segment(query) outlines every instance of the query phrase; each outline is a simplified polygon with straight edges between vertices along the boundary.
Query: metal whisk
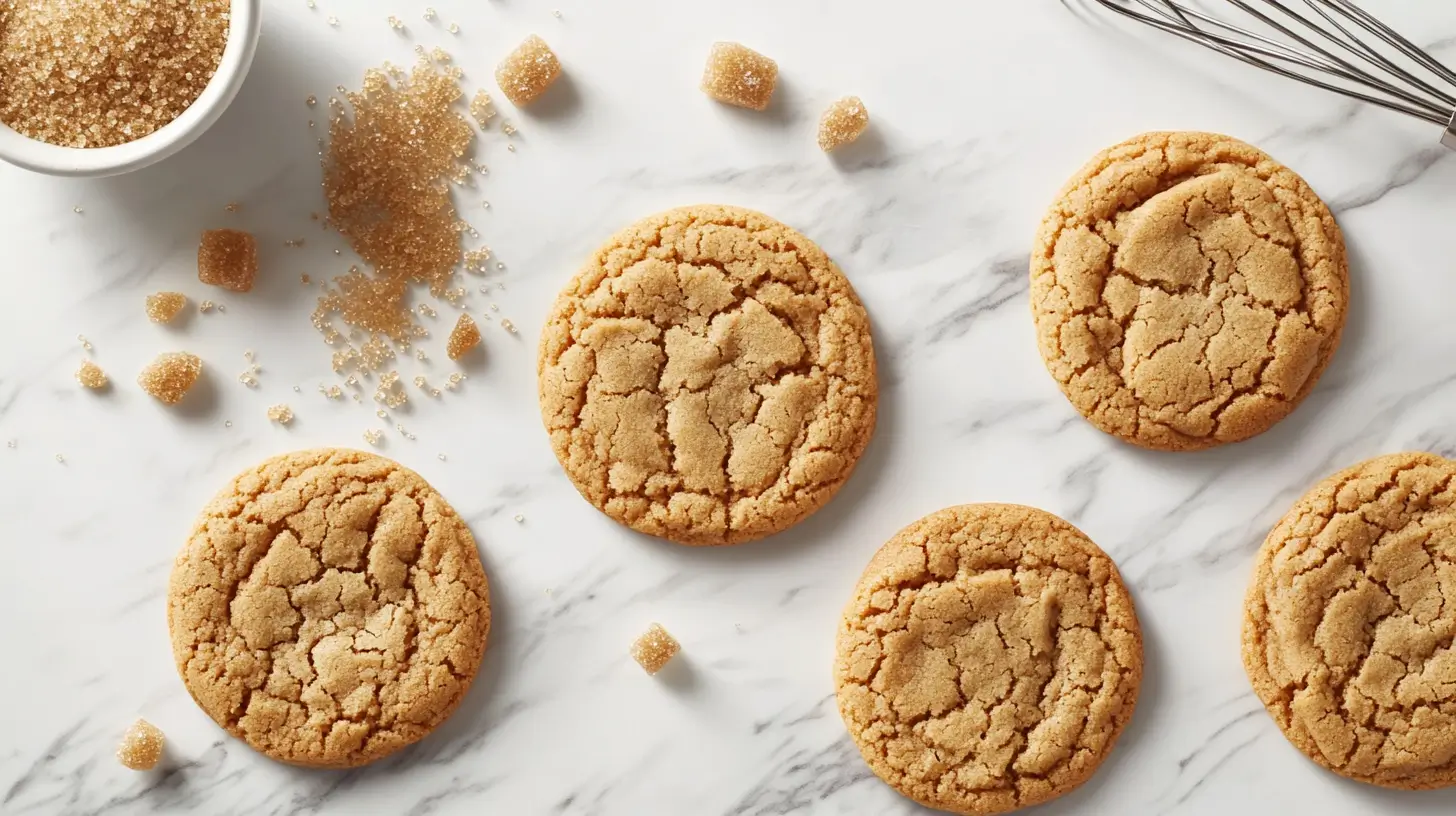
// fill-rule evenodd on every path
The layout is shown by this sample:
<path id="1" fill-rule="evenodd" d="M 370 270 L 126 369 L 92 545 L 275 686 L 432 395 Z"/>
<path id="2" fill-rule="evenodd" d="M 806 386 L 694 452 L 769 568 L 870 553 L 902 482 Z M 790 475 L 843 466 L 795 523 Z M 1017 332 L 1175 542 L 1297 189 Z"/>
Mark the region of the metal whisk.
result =
<path id="1" fill-rule="evenodd" d="M 1270 33 L 1265 35 L 1225 20 L 1182 0 L 1093 0 L 1109 10 L 1258 67 L 1339 94 L 1428 121 L 1443 128 L 1442 144 L 1456 150 L 1456 73 L 1350 0 L 1223 0 L 1203 5 L 1229 6 L 1262 23 Z"/>

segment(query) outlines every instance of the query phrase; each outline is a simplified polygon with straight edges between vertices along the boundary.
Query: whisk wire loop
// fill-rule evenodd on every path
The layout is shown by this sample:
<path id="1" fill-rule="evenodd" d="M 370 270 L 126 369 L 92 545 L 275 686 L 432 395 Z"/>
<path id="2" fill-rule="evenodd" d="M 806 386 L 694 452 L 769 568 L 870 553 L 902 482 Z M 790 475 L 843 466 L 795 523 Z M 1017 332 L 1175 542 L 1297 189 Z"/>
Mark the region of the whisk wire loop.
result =
<path id="1" fill-rule="evenodd" d="M 1448 138 L 1456 141 L 1453 113 L 1456 109 L 1456 73 L 1350 0 L 1220 0 L 1203 6 L 1230 6 L 1267 28 L 1267 34 L 1193 6 L 1188 0 L 1093 0 L 1102 7 L 1259 68 L 1320 88 L 1448 128 Z M 1397 62 L 1396 55 L 1410 63 Z"/>

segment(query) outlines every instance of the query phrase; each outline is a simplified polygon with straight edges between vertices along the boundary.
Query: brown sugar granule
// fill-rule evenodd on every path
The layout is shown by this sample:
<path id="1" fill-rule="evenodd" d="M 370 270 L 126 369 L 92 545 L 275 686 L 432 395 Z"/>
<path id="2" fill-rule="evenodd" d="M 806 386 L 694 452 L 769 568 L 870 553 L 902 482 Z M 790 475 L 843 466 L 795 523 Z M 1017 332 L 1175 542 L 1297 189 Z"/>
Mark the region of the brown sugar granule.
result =
<path id="1" fill-rule="evenodd" d="M 160 292 L 146 296 L 146 313 L 151 321 L 157 323 L 167 323 L 174 319 L 188 303 L 185 295 L 175 292 Z"/>
<path id="2" fill-rule="evenodd" d="M 865 131 L 870 121 L 866 108 L 858 97 L 850 96 L 839 99 L 827 108 L 821 117 L 818 134 L 818 144 L 822 151 L 828 152 L 854 141 Z"/>
<path id="3" fill-rule="evenodd" d="M 228 229 L 203 231 L 198 254 L 198 276 L 202 283 L 242 293 L 252 289 L 258 267 L 256 241 L 250 233 Z"/>
<path id="4" fill-rule="evenodd" d="M 168 124 L 196 100 L 218 67 L 229 35 L 230 0 L 66 0 L 3 0 L 0 4 L 0 121 L 30 138 L 62 146 L 86 148 L 113 146 L 139 139 Z"/>
<path id="5" fill-rule="evenodd" d="M 477 346 L 481 340 L 481 335 L 478 327 L 474 320 L 467 314 L 461 314 L 447 341 L 447 356 L 452 360 L 457 360 Z"/>
<path id="6" fill-rule="evenodd" d="M 104 388 L 108 385 L 108 378 L 99 366 L 87 359 L 81 365 L 75 375 L 78 382 L 87 389 L 98 390 Z"/>
<path id="7" fill-rule="evenodd" d="M 638 662 L 649 675 L 655 675 L 680 651 L 679 642 L 659 624 L 653 623 L 646 632 L 636 639 L 631 648 L 632 657 Z M 518 521 L 523 518 L 518 516 Z"/>
<path id="8" fill-rule="evenodd" d="M 169 405 L 174 405 L 181 401 L 200 376 L 202 369 L 201 360 L 195 355 L 183 352 L 161 354 L 140 373 L 138 382 L 142 389 L 163 403 Z"/>
<path id="9" fill-rule="evenodd" d="M 267 410 L 267 416 L 269 420 L 282 425 L 288 425 L 293 420 L 293 413 L 290 407 L 285 404 L 279 404 L 271 406 Z"/>
<path id="10" fill-rule="evenodd" d="M 544 93 L 561 74 L 561 63 L 546 43 L 538 36 L 533 34 L 528 37 L 500 63 L 495 72 L 495 77 L 501 90 L 512 103 L 519 107 L 527 105 Z"/>
<path id="11" fill-rule="evenodd" d="M 139 719 L 126 730 L 117 749 L 117 756 L 122 765 L 132 770 L 147 771 L 155 768 L 161 758 L 165 743 L 164 734 L 155 726 L 143 719 Z"/>
<path id="12" fill-rule="evenodd" d="M 712 46 L 700 88 L 710 97 L 721 102 L 760 111 L 767 108 L 775 88 L 778 69 L 775 61 L 738 43 L 718 42 Z"/>

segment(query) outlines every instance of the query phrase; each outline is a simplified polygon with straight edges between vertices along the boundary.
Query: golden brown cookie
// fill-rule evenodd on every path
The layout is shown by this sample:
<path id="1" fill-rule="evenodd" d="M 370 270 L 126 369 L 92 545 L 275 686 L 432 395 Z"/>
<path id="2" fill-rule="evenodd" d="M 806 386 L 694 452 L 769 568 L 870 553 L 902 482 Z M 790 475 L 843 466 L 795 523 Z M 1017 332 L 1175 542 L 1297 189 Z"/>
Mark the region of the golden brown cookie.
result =
<path id="1" fill-rule="evenodd" d="M 581 494 L 610 517 L 639 531 L 689 545 L 737 544 L 782 531 L 813 513 L 829 500 L 849 476 L 873 432 L 877 398 L 876 370 L 868 317 L 846 278 L 821 250 L 798 232 L 757 212 L 724 206 L 693 206 L 642 219 L 614 237 L 589 260 L 559 296 L 542 334 L 538 367 L 541 413 L 559 461 Z"/>
<path id="2" fill-rule="evenodd" d="M 839 710 L 871 770 L 902 794 L 926 806 L 968 815 L 999 814 L 1053 799 L 1083 784 L 1109 753 L 1134 710 L 1142 675 L 1142 640 L 1133 603 L 1112 560 L 1075 527 L 1044 511 L 1015 505 L 979 504 L 943 509 L 903 529 L 876 553 L 861 577 L 839 629 L 835 673 Z"/>
<path id="3" fill-rule="evenodd" d="M 1243 440 L 1265 431 L 1287 415 L 1309 394 L 1336 349 L 1345 320 L 1348 289 L 1346 256 L 1341 233 L 1327 207 L 1300 177 L 1255 148 L 1226 136 L 1203 133 L 1148 133 L 1101 152 L 1068 182 L 1042 223 L 1031 259 L 1031 299 L 1041 353 L 1050 371 L 1077 410 L 1103 431 L 1143 447 L 1166 450 L 1195 450 Z"/>
<path id="4" fill-rule="evenodd" d="M 1354 780 L 1392 788 L 1429 789 L 1456 785 L 1456 531 L 1456 462 L 1425 453 L 1404 453 L 1375 458 L 1329 477 L 1305 494 L 1269 535 L 1260 552 L 1246 600 L 1243 628 L 1243 660 L 1254 689 L 1290 742 L 1322 766 Z"/>
<path id="5" fill-rule="evenodd" d="M 272 759 L 305 766 L 343 768 L 369 763 L 420 740 L 449 716 L 470 686 L 482 658 L 490 622 L 487 581 L 471 533 L 454 511 L 420 476 L 383 457 L 353 450 L 318 449 L 278 456 L 242 473 L 205 508 L 173 568 L 168 599 L 168 617 L 175 658 L 184 683 L 199 706 L 224 728 Z"/>

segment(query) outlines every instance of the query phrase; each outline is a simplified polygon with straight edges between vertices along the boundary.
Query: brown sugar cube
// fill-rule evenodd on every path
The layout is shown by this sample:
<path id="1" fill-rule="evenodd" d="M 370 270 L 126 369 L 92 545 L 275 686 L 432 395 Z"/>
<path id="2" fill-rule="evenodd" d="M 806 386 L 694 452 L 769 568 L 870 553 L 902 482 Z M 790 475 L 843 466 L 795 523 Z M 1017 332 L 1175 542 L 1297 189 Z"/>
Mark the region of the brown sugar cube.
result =
<path id="1" fill-rule="evenodd" d="M 702 90 L 713 99 L 729 104 L 760 111 L 767 108 L 775 88 L 778 69 L 774 60 L 736 43 L 719 41 L 712 46 L 701 84 Z"/>
<path id="2" fill-rule="evenodd" d="M 528 37 L 500 63 L 495 72 L 496 81 L 504 94 L 518 108 L 527 105 L 543 94 L 560 75 L 561 66 L 556 56 L 540 37 L 533 34 Z"/>
<path id="3" fill-rule="evenodd" d="M 207 230 L 202 235 L 198 258 L 198 279 L 205 284 L 218 286 L 236 292 L 248 292 L 252 288 L 258 267 L 256 241 L 250 233 L 229 229 Z"/>
<path id="4" fill-rule="evenodd" d="M 161 323 L 169 322 L 175 318 L 187 304 L 187 299 L 185 295 L 175 292 L 159 292 L 146 297 L 146 311 L 149 318 L 152 322 Z"/>
<path id="5" fill-rule="evenodd" d="M 83 387 L 94 390 L 98 390 L 107 387 L 108 379 L 102 369 L 93 362 L 88 360 L 83 362 L 75 375 L 76 379 Z"/>
<path id="6" fill-rule="evenodd" d="M 680 644 L 660 625 L 655 623 L 632 644 L 631 654 L 649 675 L 655 675 L 680 651 Z"/>
<path id="7" fill-rule="evenodd" d="M 117 756 L 122 765 L 130 769 L 140 771 L 152 770 L 158 763 L 162 755 L 165 743 L 164 734 L 155 726 L 143 719 L 138 719 L 125 733 L 117 749 Z"/>
<path id="8" fill-rule="evenodd" d="M 822 115 L 818 135 L 818 144 L 822 151 L 828 152 L 854 141 L 865 131 L 870 121 L 866 108 L 858 97 L 848 96 L 835 101 Z"/>
<path id="9" fill-rule="evenodd" d="M 202 368 L 201 360 L 197 356 L 184 352 L 161 354 L 140 373 L 138 382 L 142 389 L 166 405 L 174 405 L 181 401 L 200 376 Z"/>
<path id="10" fill-rule="evenodd" d="M 474 320 L 467 314 L 462 314 L 448 338 L 446 348 L 447 356 L 452 360 L 457 360 L 477 346 L 481 340 L 481 335 L 478 327 Z"/>

